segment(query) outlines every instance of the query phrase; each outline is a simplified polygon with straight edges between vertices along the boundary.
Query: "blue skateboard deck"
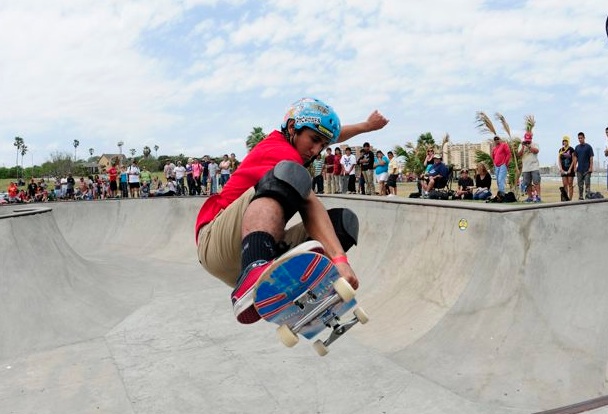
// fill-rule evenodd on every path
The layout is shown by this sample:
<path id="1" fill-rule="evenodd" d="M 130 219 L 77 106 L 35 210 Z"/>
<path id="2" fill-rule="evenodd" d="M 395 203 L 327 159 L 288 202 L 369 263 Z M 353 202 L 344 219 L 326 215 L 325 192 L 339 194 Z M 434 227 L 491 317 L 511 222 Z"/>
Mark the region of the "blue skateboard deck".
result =
<path id="1" fill-rule="evenodd" d="M 259 282 L 255 293 L 254 304 L 261 317 L 270 322 L 280 325 L 287 325 L 292 328 L 315 309 L 327 308 L 296 332 L 308 339 L 313 338 L 326 329 L 332 327 L 336 319 L 348 312 L 357 304 L 355 298 L 346 302 L 335 299 L 333 304 L 320 306 L 336 295 L 333 285 L 340 277 L 337 269 L 327 257 L 318 253 L 310 252 L 305 252 L 278 261 L 272 265 L 268 272 Z"/>

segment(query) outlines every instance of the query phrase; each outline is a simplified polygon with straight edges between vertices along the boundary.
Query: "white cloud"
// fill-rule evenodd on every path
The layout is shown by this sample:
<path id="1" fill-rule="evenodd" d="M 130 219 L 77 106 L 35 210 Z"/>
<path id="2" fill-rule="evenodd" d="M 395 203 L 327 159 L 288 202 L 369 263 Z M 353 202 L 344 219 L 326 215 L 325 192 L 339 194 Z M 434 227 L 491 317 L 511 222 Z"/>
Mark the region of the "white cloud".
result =
<path id="1" fill-rule="evenodd" d="M 386 148 L 412 140 L 425 131 L 449 132 L 454 141 L 480 138 L 473 119 L 477 110 L 508 113 L 515 129 L 527 113 L 538 114 L 538 139 L 563 135 L 563 129 L 602 128 L 608 90 L 605 83 L 605 70 L 608 66 L 603 5 L 599 0 L 582 0 L 571 6 L 557 0 L 541 0 L 496 4 L 479 0 L 377 1 L 247 1 L 195 0 L 176 2 L 170 0 L 105 2 L 37 1 L 27 0 L 0 5 L 0 91 L 1 166 L 15 163 L 13 137 L 20 134 L 39 154 L 52 149 L 73 152 L 72 139 L 80 139 L 83 146 L 96 148 L 96 153 L 115 151 L 119 138 L 140 152 L 143 145 L 160 145 L 159 153 L 244 153 L 244 140 L 253 126 L 276 127 L 287 104 L 301 96 L 313 94 L 324 99 L 338 109 L 344 122 L 358 122 L 376 107 L 392 118 L 388 128 L 364 139 Z"/>

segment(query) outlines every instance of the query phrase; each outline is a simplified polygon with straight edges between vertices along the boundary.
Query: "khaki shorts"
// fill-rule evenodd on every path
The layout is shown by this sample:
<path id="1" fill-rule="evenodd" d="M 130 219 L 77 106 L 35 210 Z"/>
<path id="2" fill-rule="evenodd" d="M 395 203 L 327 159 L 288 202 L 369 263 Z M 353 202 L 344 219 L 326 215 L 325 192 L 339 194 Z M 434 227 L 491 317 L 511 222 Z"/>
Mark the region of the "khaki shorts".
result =
<path id="1" fill-rule="evenodd" d="M 230 286 L 234 288 L 241 271 L 242 219 L 255 193 L 255 189 L 253 187 L 244 193 L 227 208 L 219 213 L 215 219 L 200 229 L 198 237 L 198 257 L 201 264 L 208 272 Z M 293 247 L 305 241 L 309 237 L 301 222 L 290 227 L 286 232 L 285 241 L 289 246 Z"/>

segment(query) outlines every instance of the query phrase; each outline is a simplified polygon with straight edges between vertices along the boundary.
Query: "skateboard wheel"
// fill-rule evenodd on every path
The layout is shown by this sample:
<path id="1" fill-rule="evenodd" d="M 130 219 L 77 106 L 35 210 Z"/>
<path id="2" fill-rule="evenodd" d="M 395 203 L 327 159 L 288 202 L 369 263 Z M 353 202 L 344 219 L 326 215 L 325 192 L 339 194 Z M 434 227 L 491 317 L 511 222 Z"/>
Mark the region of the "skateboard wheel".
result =
<path id="1" fill-rule="evenodd" d="M 313 347 L 318 354 L 319 356 L 323 356 L 327 355 L 329 351 L 328 349 L 321 340 L 318 340 L 313 343 Z"/>
<path id="2" fill-rule="evenodd" d="M 293 347 L 298 343 L 299 339 L 297 335 L 292 332 L 288 325 L 284 324 L 277 328 L 277 334 L 279 339 L 285 346 L 289 347 Z"/>
<path id="3" fill-rule="evenodd" d="M 369 320 L 369 318 L 366 312 L 361 307 L 357 307 L 353 312 L 358 321 L 362 324 L 366 324 Z"/>
<path id="4" fill-rule="evenodd" d="M 344 302 L 348 302 L 352 300 L 355 296 L 355 291 L 349 283 L 343 278 L 340 278 L 335 281 L 333 285 L 334 289 L 340 298 Z"/>

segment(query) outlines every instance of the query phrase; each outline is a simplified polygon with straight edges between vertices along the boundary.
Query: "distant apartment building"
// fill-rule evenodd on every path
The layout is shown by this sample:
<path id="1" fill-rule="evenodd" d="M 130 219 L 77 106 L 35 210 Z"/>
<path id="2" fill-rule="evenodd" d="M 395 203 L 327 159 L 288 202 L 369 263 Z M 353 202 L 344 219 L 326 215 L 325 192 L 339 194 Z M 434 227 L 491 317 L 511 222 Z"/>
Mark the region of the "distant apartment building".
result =
<path id="1" fill-rule="evenodd" d="M 492 144 L 490 140 L 486 140 L 480 143 L 448 143 L 447 148 L 447 154 L 443 154 L 445 164 L 453 164 L 455 171 L 463 168 L 468 169 L 475 169 L 477 164 L 476 159 L 476 151 L 481 151 L 490 154 Z"/>

